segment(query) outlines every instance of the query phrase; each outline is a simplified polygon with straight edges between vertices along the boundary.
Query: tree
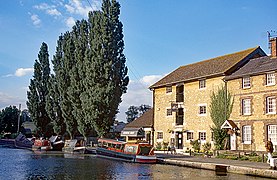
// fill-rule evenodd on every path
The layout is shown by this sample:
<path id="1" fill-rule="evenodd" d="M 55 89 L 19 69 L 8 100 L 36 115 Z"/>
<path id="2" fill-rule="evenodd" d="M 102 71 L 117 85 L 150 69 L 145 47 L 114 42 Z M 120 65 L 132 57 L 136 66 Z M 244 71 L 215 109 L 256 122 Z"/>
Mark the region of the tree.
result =
<path id="1" fill-rule="evenodd" d="M 129 79 L 127 75 L 127 68 L 125 65 L 126 59 L 123 53 L 124 45 L 122 29 L 122 23 L 119 21 L 120 7 L 119 3 L 114 0 L 104 0 L 102 6 L 102 11 L 95 11 L 89 14 L 89 46 L 90 48 L 85 59 L 86 69 L 86 77 L 85 81 L 86 91 L 82 94 L 83 108 L 85 109 L 87 121 L 89 121 L 97 132 L 99 136 L 103 136 L 108 133 L 115 119 L 122 94 L 126 92 Z"/>
<path id="2" fill-rule="evenodd" d="M 232 111 L 233 104 L 233 100 L 231 95 L 227 90 L 225 86 L 222 86 L 220 89 L 219 87 L 217 92 L 213 92 L 211 96 L 211 102 L 210 106 L 211 118 L 214 124 L 211 128 L 214 134 L 215 145 L 217 149 L 223 149 L 224 145 L 224 141 L 228 135 L 227 134 L 225 130 L 221 129 L 221 125 L 223 124 L 225 120 L 229 119 L 230 115 Z"/>
<path id="3" fill-rule="evenodd" d="M 126 119 L 128 123 L 129 123 L 141 116 L 150 109 L 151 109 L 151 106 L 143 104 L 139 106 L 130 106 L 126 112 L 125 111 L 126 117 Z"/>
<path id="4" fill-rule="evenodd" d="M 78 131 L 77 128 L 77 122 L 73 114 L 73 108 L 69 94 L 69 93 L 71 86 L 71 82 L 70 71 L 74 65 L 75 63 L 74 57 L 74 53 L 75 49 L 73 40 L 70 32 L 66 32 L 65 34 L 60 36 L 58 41 L 57 43 L 56 52 L 54 56 L 52 61 L 53 65 L 53 69 L 55 73 L 55 80 L 58 92 L 59 92 L 59 105 L 62 115 L 63 118 L 66 125 L 66 130 L 69 134 L 71 139 L 73 138 Z"/>
<path id="5" fill-rule="evenodd" d="M 51 75 L 50 78 L 48 88 L 49 93 L 48 94 L 46 100 L 46 109 L 49 116 L 50 117 L 54 132 L 54 133 L 63 135 L 66 131 L 66 127 L 64 118 L 63 118 L 61 109 L 60 104 L 61 99 L 57 84 L 56 79 L 54 75 Z"/>
<path id="6" fill-rule="evenodd" d="M 18 125 L 18 116 L 20 112 L 16 107 L 17 106 L 11 106 L 7 107 L 0 112 L 0 133 L 7 132 L 13 133 L 17 133 Z M 22 122 L 21 120 L 19 126 L 21 127 Z"/>
<path id="7" fill-rule="evenodd" d="M 49 57 L 47 44 L 43 42 L 40 49 L 38 56 L 38 60 L 35 60 L 34 67 L 34 73 L 33 78 L 30 83 L 29 90 L 27 93 L 27 99 L 28 97 L 27 105 L 32 119 L 40 132 L 49 136 L 52 133 L 50 128 L 49 127 L 51 120 L 48 116 L 47 112 L 46 111 L 46 97 L 48 93 L 48 88 L 50 73 Z"/>

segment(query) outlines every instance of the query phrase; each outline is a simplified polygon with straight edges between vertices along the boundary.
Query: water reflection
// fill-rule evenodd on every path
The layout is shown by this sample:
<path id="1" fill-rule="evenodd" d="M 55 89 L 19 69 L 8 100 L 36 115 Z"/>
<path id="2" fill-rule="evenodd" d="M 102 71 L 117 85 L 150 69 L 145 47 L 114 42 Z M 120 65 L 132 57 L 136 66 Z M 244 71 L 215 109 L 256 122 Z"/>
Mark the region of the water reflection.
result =
<path id="1" fill-rule="evenodd" d="M 127 163 L 123 162 L 97 158 L 94 156 L 80 156 L 74 155 L 64 156 L 64 154 L 36 154 L 30 151 L 25 150 L 0 148 L 0 179 L 6 180 L 15 179 L 56 179 L 60 180 L 83 179 L 131 179 L 155 179 L 159 180 L 168 179 L 223 179 L 223 180 L 228 179 L 254 179 L 259 180 L 264 178 L 251 177 L 235 174 L 228 174 L 225 176 L 217 176 L 215 172 L 213 171 L 202 170 L 175 166 L 156 164 L 152 165 L 144 164 Z"/>

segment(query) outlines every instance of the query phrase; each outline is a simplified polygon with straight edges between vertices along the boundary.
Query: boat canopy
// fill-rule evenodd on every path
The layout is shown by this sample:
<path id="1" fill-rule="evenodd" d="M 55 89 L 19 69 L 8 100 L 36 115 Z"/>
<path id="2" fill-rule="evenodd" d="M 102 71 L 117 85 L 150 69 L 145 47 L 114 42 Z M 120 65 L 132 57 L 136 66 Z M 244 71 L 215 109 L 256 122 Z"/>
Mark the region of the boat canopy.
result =
<path id="1" fill-rule="evenodd" d="M 136 137 L 144 137 L 145 135 L 145 133 L 143 129 L 141 128 L 124 128 L 122 132 L 121 131 L 121 136 Z"/>

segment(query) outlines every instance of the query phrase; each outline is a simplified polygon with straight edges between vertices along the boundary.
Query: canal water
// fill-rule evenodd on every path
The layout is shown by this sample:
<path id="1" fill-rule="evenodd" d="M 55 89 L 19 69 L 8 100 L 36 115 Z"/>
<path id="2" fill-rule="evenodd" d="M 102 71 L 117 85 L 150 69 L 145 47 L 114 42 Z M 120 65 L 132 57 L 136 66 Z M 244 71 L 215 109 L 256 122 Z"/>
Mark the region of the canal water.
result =
<path id="1" fill-rule="evenodd" d="M 261 178 L 234 174 L 228 174 L 223 176 L 219 176 L 213 171 L 195 169 L 176 166 L 157 164 L 144 164 L 128 163 L 100 158 L 90 155 L 85 156 L 57 154 L 38 154 L 28 150 L 4 148 L 0 148 L 0 179 L 3 180 L 39 179 L 76 180 L 95 180 L 110 179 L 114 180 L 119 179 L 133 180 L 138 179 L 155 179 L 159 180 L 180 179 L 191 179 L 195 180 L 200 179 L 210 180 L 214 179 L 221 180 L 229 179 L 234 180 L 246 179 L 249 180 L 253 179 L 258 180 L 265 178 Z"/>

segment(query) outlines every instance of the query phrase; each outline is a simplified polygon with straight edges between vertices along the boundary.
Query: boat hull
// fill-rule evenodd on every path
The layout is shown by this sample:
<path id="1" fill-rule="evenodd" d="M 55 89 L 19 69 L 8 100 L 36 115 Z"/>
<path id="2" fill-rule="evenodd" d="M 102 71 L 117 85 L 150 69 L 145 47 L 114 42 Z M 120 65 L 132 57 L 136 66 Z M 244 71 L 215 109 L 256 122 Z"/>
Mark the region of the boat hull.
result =
<path id="1" fill-rule="evenodd" d="M 157 163 L 156 156 L 147 156 L 131 154 L 126 154 L 126 153 L 109 150 L 105 148 L 100 148 L 99 146 L 96 150 L 96 155 L 100 157 L 104 157 L 104 158 L 120 160 L 128 162 L 141 163 Z"/>

